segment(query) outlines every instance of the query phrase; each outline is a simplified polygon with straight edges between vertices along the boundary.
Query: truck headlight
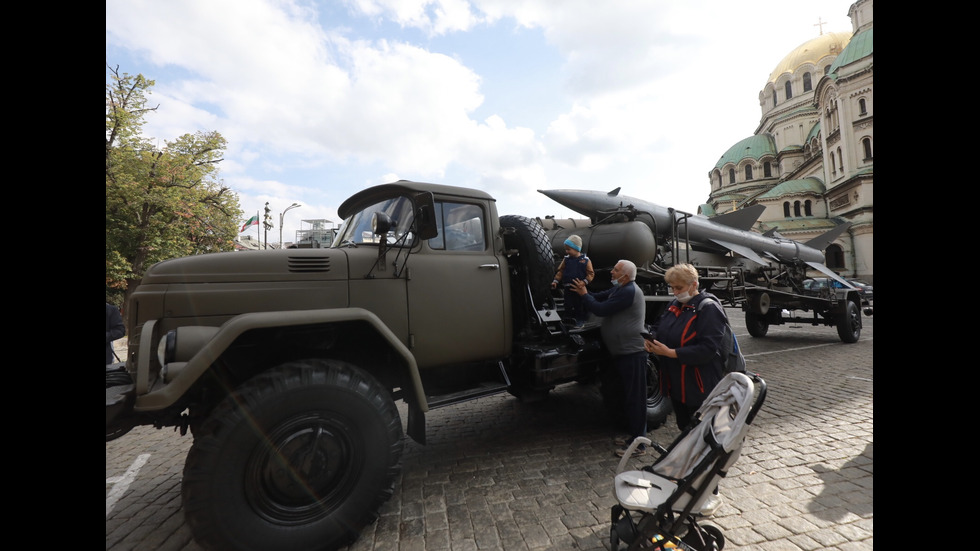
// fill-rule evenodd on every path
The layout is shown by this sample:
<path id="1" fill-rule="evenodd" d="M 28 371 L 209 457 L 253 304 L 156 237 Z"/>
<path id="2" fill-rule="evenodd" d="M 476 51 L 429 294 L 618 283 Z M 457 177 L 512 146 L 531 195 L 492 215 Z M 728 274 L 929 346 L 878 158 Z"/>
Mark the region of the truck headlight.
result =
<path id="1" fill-rule="evenodd" d="M 170 331 L 159 341 L 157 355 L 161 366 L 176 362 L 189 362 L 214 336 L 220 328 L 205 326 L 185 326 Z"/>
<path id="2" fill-rule="evenodd" d="M 164 366 L 173 361 L 176 349 L 177 331 L 175 330 L 170 330 L 164 337 L 160 339 L 157 350 L 157 358 L 160 365 Z"/>

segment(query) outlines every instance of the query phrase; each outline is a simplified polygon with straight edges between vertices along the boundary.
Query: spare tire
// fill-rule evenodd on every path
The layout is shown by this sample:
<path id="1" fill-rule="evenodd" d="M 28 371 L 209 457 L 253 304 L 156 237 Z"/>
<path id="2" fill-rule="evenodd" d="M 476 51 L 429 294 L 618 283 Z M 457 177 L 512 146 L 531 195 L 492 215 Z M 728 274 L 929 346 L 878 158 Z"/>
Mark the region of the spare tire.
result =
<path id="1" fill-rule="evenodd" d="M 505 215 L 500 217 L 500 227 L 505 228 L 514 228 L 513 232 L 504 233 L 505 246 L 509 249 L 514 249 L 518 251 L 518 267 L 526 273 L 527 281 L 536 307 L 550 303 L 552 299 L 550 287 L 556 269 L 550 243 L 542 226 L 533 219 L 517 215 Z"/>

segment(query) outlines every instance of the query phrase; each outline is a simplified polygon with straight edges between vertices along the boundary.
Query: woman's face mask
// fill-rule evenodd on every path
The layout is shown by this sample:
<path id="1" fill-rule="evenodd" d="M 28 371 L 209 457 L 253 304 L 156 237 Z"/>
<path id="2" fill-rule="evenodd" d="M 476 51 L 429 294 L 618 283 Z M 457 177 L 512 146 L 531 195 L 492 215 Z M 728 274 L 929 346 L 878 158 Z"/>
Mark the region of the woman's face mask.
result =
<path id="1" fill-rule="evenodd" d="M 683 304 L 688 302 L 694 296 L 693 292 L 696 287 L 696 283 L 687 284 L 670 285 L 672 293 L 673 292 L 676 299 Z"/>

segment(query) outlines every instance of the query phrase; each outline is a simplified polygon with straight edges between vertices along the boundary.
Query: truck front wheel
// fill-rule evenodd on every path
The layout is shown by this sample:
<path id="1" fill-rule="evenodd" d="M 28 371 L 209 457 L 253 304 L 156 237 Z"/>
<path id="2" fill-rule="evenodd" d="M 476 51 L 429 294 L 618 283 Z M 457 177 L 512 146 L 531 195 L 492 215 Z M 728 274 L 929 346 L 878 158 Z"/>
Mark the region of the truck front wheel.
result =
<path id="1" fill-rule="evenodd" d="M 399 471 L 402 448 L 401 421 L 388 391 L 367 373 L 346 363 L 319 360 L 290 362 L 250 379 L 216 407 L 202 426 L 186 459 L 182 489 L 185 514 L 196 540 L 210 548 L 253 550 L 285 549 L 298 550 L 334 549 L 355 540 L 363 526 L 376 520 L 379 507 L 392 495 L 394 480 Z"/>

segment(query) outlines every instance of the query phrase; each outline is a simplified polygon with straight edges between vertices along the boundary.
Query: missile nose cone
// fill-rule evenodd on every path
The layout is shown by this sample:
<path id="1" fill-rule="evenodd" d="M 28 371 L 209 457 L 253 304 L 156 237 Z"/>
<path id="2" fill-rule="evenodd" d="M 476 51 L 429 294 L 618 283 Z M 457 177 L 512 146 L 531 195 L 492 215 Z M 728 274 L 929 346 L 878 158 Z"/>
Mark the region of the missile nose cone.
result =
<path id="1" fill-rule="evenodd" d="M 590 192 L 577 190 L 537 190 L 541 193 L 562 205 L 580 214 L 591 217 L 595 214 L 596 207 L 590 195 Z"/>

